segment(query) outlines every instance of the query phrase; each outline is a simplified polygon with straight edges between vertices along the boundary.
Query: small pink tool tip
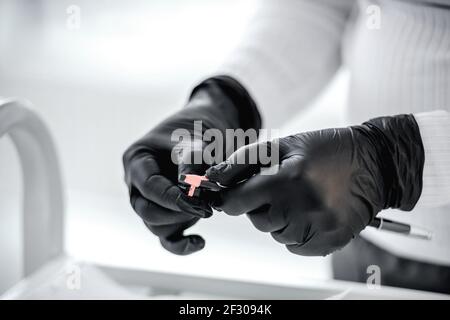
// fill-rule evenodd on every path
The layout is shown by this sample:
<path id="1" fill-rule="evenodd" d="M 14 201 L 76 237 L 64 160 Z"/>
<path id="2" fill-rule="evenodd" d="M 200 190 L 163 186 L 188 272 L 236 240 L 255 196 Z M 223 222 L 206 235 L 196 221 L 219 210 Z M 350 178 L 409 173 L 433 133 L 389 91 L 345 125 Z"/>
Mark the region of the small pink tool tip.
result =
<path id="1" fill-rule="evenodd" d="M 186 174 L 185 177 L 184 181 L 185 183 L 190 185 L 189 192 L 188 190 L 188 195 L 189 197 L 193 197 L 195 192 L 195 189 L 199 187 L 200 187 L 202 181 L 208 181 L 208 179 L 206 176 L 202 176 L 190 174 Z"/>

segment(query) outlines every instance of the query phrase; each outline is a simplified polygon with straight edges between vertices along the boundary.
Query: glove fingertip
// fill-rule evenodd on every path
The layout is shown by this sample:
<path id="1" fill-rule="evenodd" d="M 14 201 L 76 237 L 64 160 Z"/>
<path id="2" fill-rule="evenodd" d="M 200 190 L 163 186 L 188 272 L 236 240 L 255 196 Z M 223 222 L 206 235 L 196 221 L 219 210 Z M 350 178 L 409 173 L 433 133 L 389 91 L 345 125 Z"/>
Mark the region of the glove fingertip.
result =
<path id="1" fill-rule="evenodd" d="M 205 175 L 207 176 L 209 180 L 216 182 L 222 183 L 226 182 L 226 180 L 225 175 L 228 170 L 226 170 L 230 167 L 228 163 L 224 162 L 221 163 L 215 166 L 211 167 L 207 170 Z"/>
<path id="2" fill-rule="evenodd" d="M 165 238 L 160 238 L 161 245 L 167 250 L 172 253 L 179 255 L 188 255 L 196 252 L 202 250 L 205 246 L 205 240 L 201 236 L 197 235 L 188 235 L 190 236 L 185 236 L 180 239 L 176 241 L 172 241 Z"/>
<path id="3" fill-rule="evenodd" d="M 187 245 L 186 251 L 190 252 L 192 253 L 200 250 L 204 248 L 206 243 L 204 239 L 201 236 L 197 235 L 192 235 L 188 236 L 189 240 L 188 247 Z"/>

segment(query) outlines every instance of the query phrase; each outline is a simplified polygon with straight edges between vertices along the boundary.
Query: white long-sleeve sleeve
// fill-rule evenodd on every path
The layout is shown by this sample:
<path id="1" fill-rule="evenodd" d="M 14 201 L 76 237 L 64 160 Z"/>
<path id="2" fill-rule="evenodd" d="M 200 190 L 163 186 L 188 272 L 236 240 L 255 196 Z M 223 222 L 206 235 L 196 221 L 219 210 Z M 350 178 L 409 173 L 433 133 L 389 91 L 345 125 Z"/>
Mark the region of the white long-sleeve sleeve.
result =
<path id="1" fill-rule="evenodd" d="M 380 0 L 359 0 L 357 19 L 352 26 L 353 30 L 345 49 L 345 61 L 351 75 L 347 112 L 352 123 L 360 123 L 374 117 L 406 113 L 415 115 L 421 135 L 425 153 L 422 194 L 415 208 L 408 212 L 397 210 L 384 210 L 378 216 L 419 227 L 432 233 L 432 239 L 429 241 L 366 228 L 363 232 L 364 237 L 383 249 L 402 257 L 450 266 L 450 121 L 449 117 L 450 109 L 450 13 L 449 6 L 431 6 L 427 0 L 402 1 Z M 379 30 L 367 28 L 367 8 L 372 5 L 380 6 L 381 22 Z"/>
<path id="2" fill-rule="evenodd" d="M 425 153 L 425 159 L 423 175 L 423 187 L 421 196 L 416 208 L 423 207 L 438 207 L 449 204 L 450 200 L 450 113 L 439 109 L 438 111 L 426 112 L 414 114 L 420 130 Z"/>
<path id="3" fill-rule="evenodd" d="M 262 114 L 264 126 L 273 128 L 281 124 L 301 108 L 308 104 L 325 85 L 341 64 L 341 48 L 342 38 L 354 0 L 263 0 L 258 3 L 258 8 L 243 37 L 233 52 L 216 73 L 232 76 L 246 88 L 258 106 Z"/>
<path id="4" fill-rule="evenodd" d="M 428 241 L 411 237 L 406 237 L 393 233 L 374 230 L 367 227 L 362 234 L 366 239 L 396 255 L 416 260 L 450 266 L 450 146 L 450 112 L 442 110 L 436 110 L 427 112 L 413 113 L 419 128 L 424 150 L 425 157 L 422 182 L 422 193 L 414 209 L 410 212 L 395 210 L 384 210 L 378 216 L 412 225 L 426 230 L 432 234 L 432 239 Z"/>

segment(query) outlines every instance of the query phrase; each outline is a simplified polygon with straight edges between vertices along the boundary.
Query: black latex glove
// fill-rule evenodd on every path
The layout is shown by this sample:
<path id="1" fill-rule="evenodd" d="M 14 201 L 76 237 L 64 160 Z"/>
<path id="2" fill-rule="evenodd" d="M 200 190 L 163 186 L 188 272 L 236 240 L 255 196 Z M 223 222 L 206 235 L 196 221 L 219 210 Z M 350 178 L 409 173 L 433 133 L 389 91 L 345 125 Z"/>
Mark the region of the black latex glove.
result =
<path id="1" fill-rule="evenodd" d="M 244 89 L 234 80 L 228 77 L 215 77 L 207 80 L 195 88 L 185 108 L 176 113 L 158 125 L 142 138 L 129 147 L 123 157 L 123 161 L 125 172 L 125 180 L 129 188 L 131 205 L 142 219 L 151 232 L 158 236 L 163 247 L 173 253 L 183 255 L 195 252 L 203 248 L 205 244 L 204 239 L 198 235 L 184 235 L 183 232 L 202 218 L 211 216 L 212 211 L 208 203 L 201 199 L 188 197 L 178 186 L 178 175 L 184 173 L 203 174 L 209 166 L 205 163 L 195 164 L 177 164 L 172 161 L 172 150 L 176 144 L 171 138 L 173 132 L 177 129 L 187 129 L 193 136 L 194 128 L 194 121 L 201 120 L 203 130 L 215 128 L 223 132 L 227 129 L 241 128 L 245 130 L 249 128 L 257 128 L 261 127 L 261 121 L 255 105 Z M 192 145 L 191 153 L 202 152 L 203 146 L 201 139 L 199 144 Z"/>
<path id="2" fill-rule="evenodd" d="M 273 175 L 264 175 L 259 172 L 261 165 L 249 164 L 238 164 L 237 159 L 248 159 L 248 154 L 255 149 L 270 145 L 274 151 L 274 145 L 269 143 L 255 144 L 239 149 L 225 162 L 207 170 L 208 178 L 230 187 L 221 192 L 222 200 L 214 205 L 231 215 L 238 215 L 246 213 L 255 227 L 264 232 L 270 232 L 275 240 L 285 245 L 289 251 L 302 255 L 326 255 L 344 246 L 356 235 L 368 225 L 378 212 L 386 208 L 397 208 L 403 210 L 412 210 L 421 194 L 424 151 L 418 127 L 413 115 L 400 115 L 393 117 L 384 117 L 371 120 L 363 125 L 303 133 L 279 139 L 280 164 L 278 172 Z M 246 179 L 245 183 L 236 183 Z"/>

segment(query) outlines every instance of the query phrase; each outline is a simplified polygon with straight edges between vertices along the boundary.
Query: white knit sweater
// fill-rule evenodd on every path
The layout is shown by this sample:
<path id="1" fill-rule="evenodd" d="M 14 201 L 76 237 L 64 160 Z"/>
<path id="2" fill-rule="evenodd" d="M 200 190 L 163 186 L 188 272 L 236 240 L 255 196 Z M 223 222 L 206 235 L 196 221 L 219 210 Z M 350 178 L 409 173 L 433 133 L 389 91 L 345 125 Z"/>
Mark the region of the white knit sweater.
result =
<path id="1" fill-rule="evenodd" d="M 369 240 L 398 255 L 419 260 L 450 265 L 450 0 L 262 0 L 256 13 L 239 45 L 218 72 L 235 77 L 245 86 L 260 108 L 267 127 L 277 127 L 312 100 L 344 62 L 351 72 L 351 85 L 348 110 L 350 118 L 356 124 L 376 116 L 392 115 L 402 113 L 414 113 L 419 126 L 425 150 L 425 163 L 422 194 L 418 204 L 412 212 L 402 212 L 395 210 L 381 212 L 382 216 L 424 227 L 433 232 L 433 241 L 417 240 L 387 232 L 366 229 L 362 234 Z M 373 19 L 377 19 L 377 8 L 379 8 L 379 29 Z"/>

